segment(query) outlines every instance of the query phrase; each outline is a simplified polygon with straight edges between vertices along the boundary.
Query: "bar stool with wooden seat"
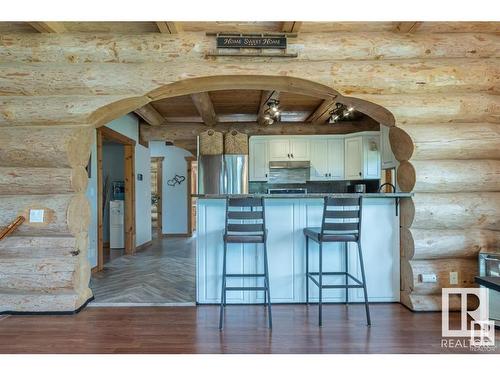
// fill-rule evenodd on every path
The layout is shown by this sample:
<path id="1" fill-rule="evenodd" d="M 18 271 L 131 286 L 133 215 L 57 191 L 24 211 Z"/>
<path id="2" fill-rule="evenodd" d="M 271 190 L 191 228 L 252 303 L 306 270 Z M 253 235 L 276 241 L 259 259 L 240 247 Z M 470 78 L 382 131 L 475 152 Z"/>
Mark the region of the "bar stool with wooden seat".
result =
<path id="1" fill-rule="evenodd" d="M 328 288 L 345 289 L 346 293 L 345 299 L 345 303 L 348 304 L 348 290 L 351 288 L 363 288 L 367 323 L 369 325 L 371 324 L 364 267 L 361 247 L 362 197 L 352 198 L 331 197 L 327 196 L 324 200 L 322 226 L 318 227 L 304 228 L 304 233 L 306 237 L 306 302 L 309 303 L 309 279 L 319 287 L 319 325 L 322 326 L 322 290 Z M 323 242 L 337 242 L 345 243 L 345 271 L 339 272 L 323 272 Z M 348 264 L 348 242 L 356 242 L 359 256 L 361 276 L 361 281 L 349 273 Z M 319 272 L 309 272 L 309 238 L 319 244 Z M 323 276 L 333 276 L 345 275 L 345 284 L 323 284 Z M 353 283 L 349 283 L 349 279 L 352 279 Z"/>
<path id="2" fill-rule="evenodd" d="M 269 328 L 272 328 L 271 302 L 270 297 L 268 264 L 267 249 L 267 230 L 265 224 L 265 207 L 263 198 L 245 197 L 247 198 L 228 198 L 226 202 L 226 217 L 224 238 L 223 267 L 221 296 L 219 330 L 223 328 L 223 312 L 226 305 L 226 291 L 264 291 L 264 304 L 267 305 L 268 313 L 268 320 Z M 264 273 L 259 273 L 251 274 L 245 273 L 241 274 L 227 273 L 227 257 L 228 243 L 248 243 L 263 244 Z M 256 286 L 226 287 L 226 278 L 254 278 L 263 280 L 263 286 Z"/>

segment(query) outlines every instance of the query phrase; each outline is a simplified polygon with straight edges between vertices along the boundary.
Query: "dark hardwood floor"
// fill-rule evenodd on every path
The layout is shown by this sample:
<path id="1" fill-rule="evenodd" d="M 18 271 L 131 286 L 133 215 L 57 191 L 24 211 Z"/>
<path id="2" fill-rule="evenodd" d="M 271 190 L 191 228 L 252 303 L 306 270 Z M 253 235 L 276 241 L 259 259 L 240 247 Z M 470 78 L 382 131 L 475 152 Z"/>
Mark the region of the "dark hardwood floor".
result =
<path id="1" fill-rule="evenodd" d="M 451 349 L 441 348 L 441 313 L 413 313 L 398 304 L 373 304 L 371 308 L 373 325 L 366 327 L 363 305 L 328 305 L 324 307 L 324 327 L 317 327 L 317 307 L 301 305 L 273 305 L 273 332 L 266 328 L 266 314 L 263 306 L 227 306 L 226 325 L 222 334 L 218 329 L 218 306 L 180 307 L 141 307 L 113 308 L 89 307 L 74 316 L 9 316 L 0 320 L 0 353 L 347 353 L 470 353 L 469 349 Z M 451 321 L 458 324 L 459 314 L 452 314 Z M 497 342 L 500 342 L 500 335 L 497 330 Z"/>

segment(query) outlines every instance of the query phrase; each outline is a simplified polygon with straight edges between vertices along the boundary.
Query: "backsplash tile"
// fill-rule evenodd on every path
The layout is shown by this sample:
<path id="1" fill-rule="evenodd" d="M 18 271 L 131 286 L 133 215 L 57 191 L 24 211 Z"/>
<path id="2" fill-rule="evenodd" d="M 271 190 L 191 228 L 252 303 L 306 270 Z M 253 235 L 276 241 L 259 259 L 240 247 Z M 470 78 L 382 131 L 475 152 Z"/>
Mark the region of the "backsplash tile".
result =
<path id="1" fill-rule="evenodd" d="M 378 188 L 380 184 L 380 180 L 376 179 L 377 180 L 356 180 L 326 181 L 308 181 L 305 183 L 279 184 L 275 184 L 266 182 L 250 181 L 249 184 L 249 193 L 258 193 L 262 194 L 267 193 L 267 189 L 272 188 L 279 189 L 306 188 L 308 193 L 345 193 L 354 192 L 354 184 L 366 184 L 366 192 L 371 193 L 377 192 Z"/>

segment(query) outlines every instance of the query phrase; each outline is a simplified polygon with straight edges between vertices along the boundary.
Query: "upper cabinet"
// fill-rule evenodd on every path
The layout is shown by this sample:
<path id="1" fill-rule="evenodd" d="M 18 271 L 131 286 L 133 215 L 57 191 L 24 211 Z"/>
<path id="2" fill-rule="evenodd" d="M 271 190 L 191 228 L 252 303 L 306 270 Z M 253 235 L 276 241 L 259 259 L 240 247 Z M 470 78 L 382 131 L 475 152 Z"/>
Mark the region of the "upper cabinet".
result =
<path id="1" fill-rule="evenodd" d="M 249 173 L 249 181 L 268 181 L 269 161 L 311 161 L 310 179 L 318 181 L 343 180 L 379 179 L 381 166 L 380 147 L 380 137 L 379 132 L 363 132 L 350 135 L 293 136 L 254 136 L 250 138 Z"/>
<path id="2" fill-rule="evenodd" d="M 343 137 L 329 136 L 321 137 L 311 137 L 310 142 L 310 152 L 311 170 L 310 179 L 319 181 L 324 180 L 344 180 L 344 141 Z"/>
<path id="3" fill-rule="evenodd" d="M 249 181 L 267 181 L 268 177 L 269 169 L 269 164 L 268 143 L 266 139 L 262 138 L 256 139 L 251 139 L 249 147 L 250 148 L 249 163 Z"/>
<path id="4" fill-rule="evenodd" d="M 381 162 L 380 151 L 380 136 L 378 132 L 370 133 L 367 132 L 362 135 L 351 136 L 345 137 L 345 179 L 350 180 L 373 179 L 380 179 Z"/>
<path id="5" fill-rule="evenodd" d="M 381 169 L 388 169 L 397 167 L 397 162 L 390 146 L 389 133 L 390 128 L 386 126 L 380 125 L 380 135 L 381 151 L 380 149 L 381 157 Z"/>
<path id="6" fill-rule="evenodd" d="M 269 161 L 306 161 L 310 159 L 309 150 L 309 137 L 287 137 L 271 138 L 269 141 Z"/>

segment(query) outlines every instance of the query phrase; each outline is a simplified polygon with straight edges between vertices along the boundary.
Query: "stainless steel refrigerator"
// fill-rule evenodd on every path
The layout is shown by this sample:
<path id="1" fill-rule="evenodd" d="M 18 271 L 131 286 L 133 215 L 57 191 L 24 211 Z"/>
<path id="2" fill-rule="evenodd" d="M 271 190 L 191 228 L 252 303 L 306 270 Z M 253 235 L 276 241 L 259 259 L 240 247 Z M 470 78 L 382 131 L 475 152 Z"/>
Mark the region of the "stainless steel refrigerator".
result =
<path id="1" fill-rule="evenodd" d="M 198 160 L 198 194 L 248 194 L 248 155 L 199 155 Z"/>

